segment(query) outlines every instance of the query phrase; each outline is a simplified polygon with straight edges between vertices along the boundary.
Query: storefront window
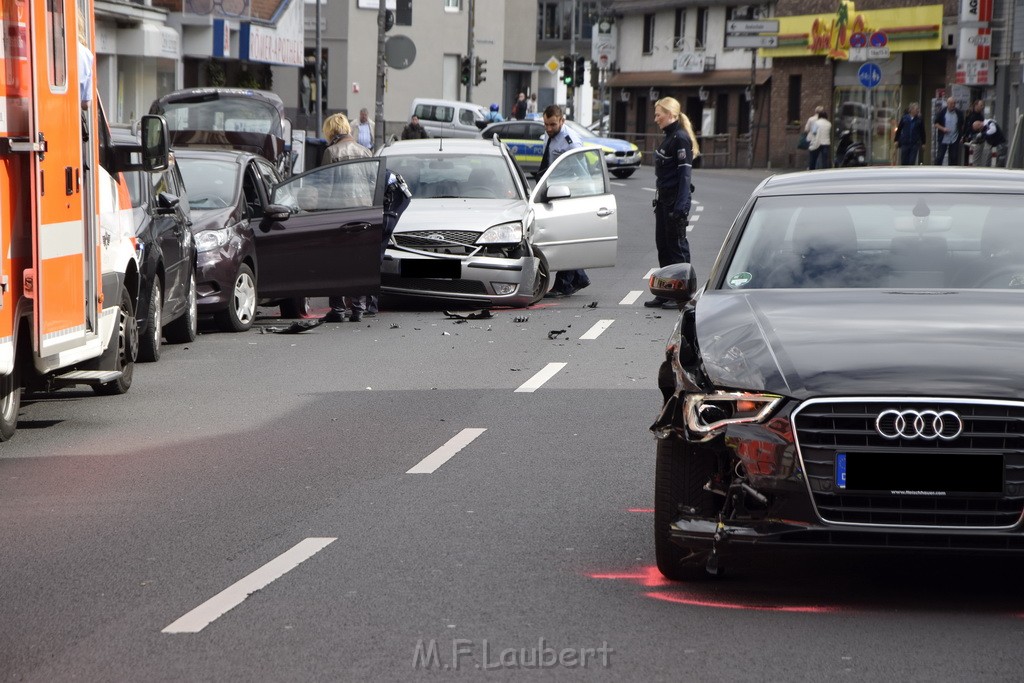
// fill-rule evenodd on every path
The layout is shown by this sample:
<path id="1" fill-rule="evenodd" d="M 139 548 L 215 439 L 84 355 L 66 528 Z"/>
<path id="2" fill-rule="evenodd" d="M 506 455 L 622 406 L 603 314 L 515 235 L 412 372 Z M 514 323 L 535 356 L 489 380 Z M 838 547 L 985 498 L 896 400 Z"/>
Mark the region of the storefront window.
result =
<path id="1" fill-rule="evenodd" d="M 879 165 L 894 164 L 896 150 L 893 139 L 895 129 L 898 124 L 902 109 L 900 86 L 876 86 L 869 92 L 865 87 L 837 87 L 834 92 L 834 107 L 833 150 L 843 130 L 850 130 L 855 141 L 862 141 L 867 145 L 871 164 Z"/>

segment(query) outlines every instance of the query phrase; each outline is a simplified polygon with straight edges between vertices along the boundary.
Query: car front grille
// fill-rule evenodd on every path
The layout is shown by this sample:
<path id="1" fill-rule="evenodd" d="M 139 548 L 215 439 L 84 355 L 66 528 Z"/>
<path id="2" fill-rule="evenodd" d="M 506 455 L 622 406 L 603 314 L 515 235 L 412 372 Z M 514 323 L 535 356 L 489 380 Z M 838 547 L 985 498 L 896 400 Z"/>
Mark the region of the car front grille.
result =
<path id="1" fill-rule="evenodd" d="M 1006 528 L 1017 524 L 1024 512 L 1024 405 L 1010 402 L 888 399 L 810 401 L 797 409 L 793 419 L 799 451 L 815 507 L 823 521 L 835 523 L 946 528 Z M 852 491 L 840 489 L 836 482 L 837 456 L 840 452 L 849 455 L 861 453 L 896 459 L 902 456 L 940 456 L 947 465 L 951 458 L 967 479 L 972 470 L 972 458 L 1002 457 L 1003 466 L 1003 493 L 949 493 L 945 495 L 909 495 L 883 491 Z M 875 422 L 880 413 L 888 409 L 926 411 L 955 411 L 963 422 L 963 432 L 954 440 L 907 438 L 885 439 L 876 431 Z"/>
<path id="2" fill-rule="evenodd" d="M 636 154 L 634 150 L 629 150 L 627 151 L 616 151 L 615 154 L 616 157 L 632 157 Z"/>
<path id="3" fill-rule="evenodd" d="M 479 232 L 470 231 L 439 230 L 435 231 L 423 231 L 395 233 L 394 238 L 397 244 L 402 247 L 435 249 L 450 246 L 473 246 L 480 236 Z"/>
<path id="4" fill-rule="evenodd" d="M 405 278 L 389 273 L 381 273 L 381 283 L 383 287 L 389 287 L 402 290 L 413 290 L 445 294 L 459 294 L 486 295 L 487 291 L 483 282 L 476 280 L 419 278 Z"/>

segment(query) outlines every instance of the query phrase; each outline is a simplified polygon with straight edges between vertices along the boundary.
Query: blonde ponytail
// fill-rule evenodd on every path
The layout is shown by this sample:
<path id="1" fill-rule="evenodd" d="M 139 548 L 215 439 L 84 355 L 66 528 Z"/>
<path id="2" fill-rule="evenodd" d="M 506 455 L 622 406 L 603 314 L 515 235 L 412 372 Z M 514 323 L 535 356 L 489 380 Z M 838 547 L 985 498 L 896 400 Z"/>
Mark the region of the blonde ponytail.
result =
<path id="1" fill-rule="evenodd" d="M 696 158 L 700 153 L 699 143 L 689 118 L 682 111 L 679 101 L 671 97 L 666 97 L 658 100 L 654 106 L 661 108 L 678 121 L 680 125 L 686 132 L 690 139 L 692 147 L 693 157 Z"/>

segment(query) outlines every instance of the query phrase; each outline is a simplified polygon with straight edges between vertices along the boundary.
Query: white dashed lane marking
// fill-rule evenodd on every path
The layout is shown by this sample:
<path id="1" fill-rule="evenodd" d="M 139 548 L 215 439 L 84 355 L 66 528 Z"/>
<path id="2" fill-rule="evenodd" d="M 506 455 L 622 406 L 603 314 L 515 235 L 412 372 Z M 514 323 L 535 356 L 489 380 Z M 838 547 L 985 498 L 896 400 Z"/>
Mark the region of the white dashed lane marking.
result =
<path id="1" fill-rule="evenodd" d="M 334 542 L 337 538 L 307 538 L 279 556 L 189 612 L 163 629 L 162 633 L 197 633 L 218 618 L 241 603 L 251 594 L 262 589 L 320 551 L 328 545 Z"/>
<path id="2" fill-rule="evenodd" d="M 600 320 L 595 324 L 585 333 L 580 338 L 580 340 L 592 340 L 596 339 L 613 324 L 614 320 Z"/>
<path id="3" fill-rule="evenodd" d="M 643 279 L 647 280 L 659 269 L 657 268 L 651 268 L 643 277 Z"/>
<path id="4" fill-rule="evenodd" d="M 632 290 L 618 303 L 621 305 L 632 305 L 642 296 L 643 292 L 642 290 Z"/>
<path id="5" fill-rule="evenodd" d="M 429 474 L 433 472 L 486 431 L 486 428 L 466 428 L 405 473 L 410 474 Z"/>
<path id="6" fill-rule="evenodd" d="M 646 187 L 641 189 L 645 189 L 643 190 L 651 192 L 656 192 L 656 188 L 652 188 L 651 188 Z"/>
<path id="7" fill-rule="evenodd" d="M 535 391 L 539 388 L 568 364 L 564 362 L 551 362 L 529 380 L 515 390 L 515 393 L 531 393 Z"/>

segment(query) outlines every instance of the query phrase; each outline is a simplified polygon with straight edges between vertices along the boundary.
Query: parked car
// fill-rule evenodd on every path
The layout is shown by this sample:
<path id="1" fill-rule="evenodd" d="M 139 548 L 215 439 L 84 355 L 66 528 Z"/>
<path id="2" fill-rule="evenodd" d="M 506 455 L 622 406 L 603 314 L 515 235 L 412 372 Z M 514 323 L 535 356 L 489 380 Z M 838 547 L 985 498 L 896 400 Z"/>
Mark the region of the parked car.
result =
<path id="1" fill-rule="evenodd" d="M 502 142 L 478 140 L 410 140 L 393 143 L 379 151 L 390 169 L 404 175 L 413 197 L 395 230 L 382 267 L 382 291 L 393 294 L 468 302 L 478 305 L 527 306 L 541 299 L 550 287 L 554 271 L 614 266 L 617 240 L 616 205 L 599 148 L 573 150 L 560 156 L 531 192 L 525 176 Z"/>
<path id="2" fill-rule="evenodd" d="M 545 136 L 543 120 L 515 120 L 490 124 L 482 132 L 482 137 L 489 140 L 496 136 L 507 144 L 513 156 L 526 172 L 533 173 L 538 170 L 542 159 Z M 572 121 L 566 121 L 564 125 L 586 145 L 601 148 L 610 172 L 617 177 L 626 178 L 633 174 L 642 163 L 642 152 L 633 144 L 623 140 L 600 137 L 588 129 Z"/>
<path id="3" fill-rule="evenodd" d="M 153 102 L 150 113 L 163 115 L 168 123 L 173 148 L 196 147 L 207 148 L 212 146 L 245 151 L 262 156 L 275 166 L 280 176 L 285 177 L 290 174 L 293 161 L 291 123 L 286 117 L 283 101 L 273 92 L 240 88 L 208 87 L 174 91 Z"/>
<path id="4" fill-rule="evenodd" d="M 1024 232 L 1019 217 L 1024 209 L 1024 172 L 950 167 L 899 167 L 821 171 L 774 176 L 759 185 L 739 214 L 703 287 L 689 263 L 666 267 L 652 275 L 651 291 L 683 305 L 658 382 L 666 400 L 656 425 L 655 549 L 659 570 L 672 580 L 701 575 L 740 548 L 823 546 L 887 550 L 1000 553 L 1024 551 L 1024 320 Z"/>
<path id="5" fill-rule="evenodd" d="M 192 222 L 185 188 L 174 154 L 170 154 L 168 168 L 162 172 L 150 173 L 139 168 L 125 171 L 124 176 L 131 200 L 133 229 L 135 234 L 141 272 L 138 310 L 136 314 L 138 330 L 138 361 L 155 361 L 159 359 L 163 337 L 170 343 L 185 343 L 193 341 L 197 335 L 196 246 L 190 227 Z M 111 128 L 112 140 L 119 146 L 127 147 L 140 144 L 138 136 L 127 129 Z"/>
<path id="6" fill-rule="evenodd" d="M 318 169 L 281 181 L 274 166 L 262 157 L 245 152 L 188 149 L 177 152 L 178 161 L 188 188 L 198 255 L 198 304 L 200 313 L 212 313 L 222 330 L 243 332 L 253 325 L 257 304 L 281 304 L 283 316 L 299 316 L 309 296 L 362 294 L 379 286 L 380 245 L 383 221 L 383 191 L 380 186 L 380 159 L 365 159 Z M 360 191 L 358 200 L 342 196 L 355 188 Z"/>
<path id="7" fill-rule="evenodd" d="M 483 106 L 465 102 L 424 98 L 415 98 L 411 106 L 410 116 L 417 116 L 421 124 L 431 137 L 460 138 L 477 138 L 487 121 L 487 109 Z"/>

